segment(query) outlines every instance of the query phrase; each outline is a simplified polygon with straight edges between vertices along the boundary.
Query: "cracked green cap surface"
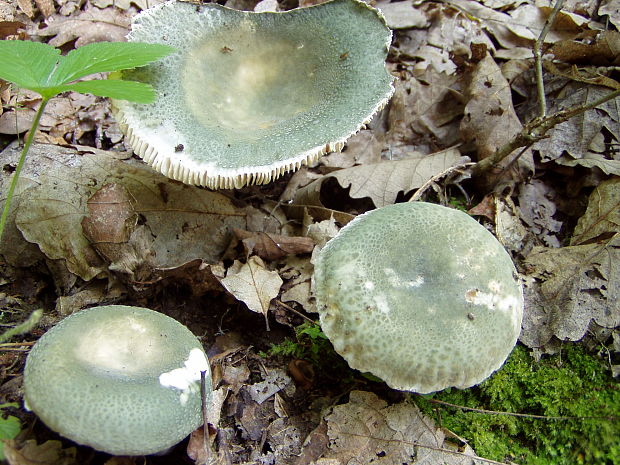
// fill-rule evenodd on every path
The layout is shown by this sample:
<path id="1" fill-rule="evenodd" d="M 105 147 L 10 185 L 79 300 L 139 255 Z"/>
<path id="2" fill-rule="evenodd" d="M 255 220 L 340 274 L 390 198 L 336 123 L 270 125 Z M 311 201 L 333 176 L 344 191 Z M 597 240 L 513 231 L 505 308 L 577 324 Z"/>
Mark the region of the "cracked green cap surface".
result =
<path id="1" fill-rule="evenodd" d="M 49 428 L 74 441 L 114 455 L 144 455 L 159 452 L 176 444 L 202 424 L 200 384 L 201 371 L 206 371 L 208 403 L 211 397 L 211 379 L 208 361 L 199 341 L 185 326 L 170 317 L 145 308 L 114 305 L 90 308 L 71 315 L 44 334 L 33 347 L 27 359 L 24 375 L 25 400 L 28 408 L 35 412 Z"/>
<path id="2" fill-rule="evenodd" d="M 135 18 L 128 40 L 171 45 L 179 51 L 155 63 L 137 70 L 122 72 L 125 78 L 152 84 L 158 93 L 157 101 L 147 105 L 121 101 L 114 102 L 117 118 L 134 151 L 157 170 L 169 177 L 186 183 L 214 188 L 229 188 L 268 182 L 285 173 L 317 159 L 324 153 L 342 149 L 344 142 L 386 104 L 394 89 L 385 62 L 392 35 L 380 12 L 357 0 L 336 0 L 315 6 L 278 13 L 237 11 L 214 4 L 198 5 L 180 2 L 167 2 L 146 10 Z"/>
<path id="3" fill-rule="evenodd" d="M 523 295 L 511 258 L 496 238 L 466 213 L 430 203 L 414 202 L 386 206 L 359 216 L 340 231 L 320 252 L 315 262 L 314 287 L 322 329 L 336 349 L 354 369 L 371 372 L 395 389 L 426 393 L 451 387 L 466 388 L 482 382 L 502 365 L 514 346 L 520 333 L 523 310 Z"/>

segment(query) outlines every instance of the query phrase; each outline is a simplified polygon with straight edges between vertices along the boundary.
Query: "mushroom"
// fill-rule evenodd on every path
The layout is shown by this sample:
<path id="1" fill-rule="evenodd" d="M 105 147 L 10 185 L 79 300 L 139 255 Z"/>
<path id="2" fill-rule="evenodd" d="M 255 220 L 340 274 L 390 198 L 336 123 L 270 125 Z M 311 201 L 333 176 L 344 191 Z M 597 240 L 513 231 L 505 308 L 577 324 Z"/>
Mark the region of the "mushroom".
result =
<path id="1" fill-rule="evenodd" d="M 427 393 L 451 387 L 466 388 L 482 382 L 503 364 L 514 346 L 520 333 L 523 309 L 523 294 L 512 259 L 494 236 L 466 213 L 430 203 L 416 202 L 391 205 L 358 216 L 322 249 L 315 260 L 314 288 L 322 329 L 336 349 L 352 367 L 378 376 L 395 389 Z"/>
<path id="2" fill-rule="evenodd" d="M 207 402 L 211 397 L 211 388 L 209 364 L 200 342 L 187 328 L 172 318 L 145 308 L 114 305 L 90 308 L 67 317 L 41 337 L 31 350 L 26 362 L 24 377 L 25 402 L 28 408 L 35 412 L 49 428 L 74 441 L 114 455 L 143 455 L 160 452 L 176 444 L 202 424 L 201 372 L 205 372 Z"/>
<path id="3" fill-rule="evenodd" d="M 315 6 L 280 13 L 236 11 L 214 3 L 199 5 L 183 2 L 168 2 L 157 5 L 136 16 L 127 40 L 171 45 L 178 51 L 155 64 L 122 73 L 126 78 L 151 84 L 158 91 L 157 101 L 148 105 L 114 101 L 116 117 L 133 150 L 149 164 L 168 177 L 189 184 L 217 188 L 241 187 L 248 184 L 263 184 L 315 160 L 325 153 L 337 150 L 387 103 L 394 90 L 385 62 L 392 35 L 382 15 L 360 0 L 336 0 Z"/>

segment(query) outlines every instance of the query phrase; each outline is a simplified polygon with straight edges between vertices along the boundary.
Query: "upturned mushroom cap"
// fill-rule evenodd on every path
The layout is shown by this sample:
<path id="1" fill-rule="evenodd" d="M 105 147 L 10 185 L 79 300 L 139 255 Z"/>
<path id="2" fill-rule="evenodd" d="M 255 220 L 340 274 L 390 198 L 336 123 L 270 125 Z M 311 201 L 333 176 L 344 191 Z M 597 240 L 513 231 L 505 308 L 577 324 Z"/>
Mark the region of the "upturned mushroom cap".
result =
<path id="1" fill-rule="evenodd" d="M 179 51 L 151 65 L 122 73 L 129 79 L 149 83 L 158 91 L 157 101 L 148 105 L 119 101 L 115 102 L 116 115 L 129 143 L 140 157 L 166 176 L 189 184 L 218 188 L 240 187 L 249 184 L 263 184 L 316 159 L 326 152 L 342 149 L 346 139 L 359 130 L 386 103 L 393 92 L 392 78 L 386 70 L 385 62 L 392 35 L 380 13 L 359 0 L 336 0 L 315 6 L 283 12 L 251 12 L 232 10 L 214 3 L 201 5 L 179 2 L 167 2 L 146 10 L 135 18 L 128 40 L 171 45 Z"/>
<path id="2" fill-rule="evenodd" d="M 345 358 L 351 367 L 374 374 L 396 389 L 427 393 L 451 387 L 466 388 L 483 381 L 502 365 L 516 343 L 520 332 L 523 308 L 522 289 L 516 278 L 516 270 L 507 252 L 491 233 L 465 213 L 430 203 L 416 202 L 387 206 L 359 216 L 345 227 L 320 251 L 315 264 L 314 285 L 321 326 L 339 354 Z"/>
<path id="3" fill-rule="evenodd" d="M 209 364 L 199 341 L 187 328 L 175 320 L 155 311 L 143 308 L 114 305 L 90 308 L 67 317 L 41 337 L 33 347 L 27 359 L 24 375 L 25 398 L 28 408 L 34 411 L 49 428 L 74 441 L 114 455 L 144 455 L 158 452 L 173 446 L 202 424 L 200 384 L 200 371 L 206 371 L 208 402 L 211 395 L 211 386 Z"/>

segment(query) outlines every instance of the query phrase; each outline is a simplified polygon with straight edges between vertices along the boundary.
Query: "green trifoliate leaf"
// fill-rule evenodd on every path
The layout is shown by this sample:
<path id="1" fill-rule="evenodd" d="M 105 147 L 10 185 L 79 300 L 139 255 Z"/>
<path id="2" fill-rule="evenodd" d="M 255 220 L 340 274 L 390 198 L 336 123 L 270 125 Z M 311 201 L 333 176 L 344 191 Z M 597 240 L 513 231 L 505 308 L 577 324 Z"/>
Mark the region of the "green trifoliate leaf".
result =
<path id="1" fill-rule="evenodd" d="M 160 44 L 113 42 L 101 42 L 90 44 L 71 51 L 61 61 L 53 74 L 53 81 L 60 83 L 65 83 L 95 73 L 116 71 L 133 68 L 140 67 L 164 57 L 174 51 L 172 47 Z"/>
<path id="2" fill-rule="evenodd" d="M 48 45 L 40 43 L 23 41 L 12 41 L 2 40 L 0 43 L 0 78 L 13 83 L 23 88 L 32 89 L 35 87 L 46 87 L 48 84 L 48 77 L 55 67 L 60 57 L 60 51 Z"/>
<path id="3" fill-rule="evenodd" d="M 70 83 L 77 79 L 97 72 L 111 72 L 143 66 L 170 54 L 174 49 L 166 45 L 141 43 L 105 42 L 90 44 L 70 52 L 65 56 L 61 56 L 59 50 L 47 44 L 25 41 L 11 41 L 1 40 L 0 45 L 0 78 L 27 89 L 37 92 L 46 98 L 50 98 L 62 92 L 69 90 L 91 93 L 95 95 L 144 103 L 152 102 L 156 96 L 151 87 L 144 84 L 110 80 L 89 81 L 82 83 Z"/>
<path id="4" fill-rule="evenodd" d="M 88 93 L 102 97 L 107 97 L 120 100 L 129 100 L 138 103 L 151 103 L 155 100 L 156 94 L 151 85 L 139 82 L 108 79 L 109 80 L 98 80 L 82 81 L 69 84 L 62 86 L 60 92 L 71 90 L 82 93 Z"/>

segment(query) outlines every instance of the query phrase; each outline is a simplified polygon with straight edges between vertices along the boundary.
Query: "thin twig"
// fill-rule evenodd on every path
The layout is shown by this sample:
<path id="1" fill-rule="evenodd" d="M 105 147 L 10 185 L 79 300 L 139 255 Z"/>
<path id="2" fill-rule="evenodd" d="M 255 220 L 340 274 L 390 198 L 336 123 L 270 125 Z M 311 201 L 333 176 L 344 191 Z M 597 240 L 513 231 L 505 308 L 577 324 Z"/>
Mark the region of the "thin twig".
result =
<path id="1" fill-rule="evenodd" d="M 557 15 L 562 7 L 564 0 L 557 0 L 553 10 L 547 19 L 543 28 L 533 47 L 533 52 L 535 60 L 536 83 L 537 85 L 539 109 L 539 117 L 546 117 L 546 101 L 543 76 L 542 55 L 542 49 L 544 45 L 544 41 L 554 22 Z"/>
<path id="2" fill-rule="evenodd" d="M 206 375 L 206 371 L 201 371 L 201 407 L 203 422 L 203 449 L 205 453 L 205 463 L 209 463 L 211 459 L 211 450 L 209 437 L 208 416 L 207 402 Z"/>
<path id="3" fill-rule="evenodd" d="M 428 402 L 436 404 L 473 412 L 488 414 L 511 416 L 524 418 L 528 418 L 550 420 L 570 420 L 595 419 L 612 421 L 616 421 L 620 418 L 615 416 L 549 416 L 529 414 L 508 412 L 502 411 L 497 411 L 482 409 L 463 406 L 442 401 L 435 399 L 426 399 Z"/>
<path id="4" fill-rule="evenodd" d="M 496 150 L 494 154 L 480 161 L 473 167 L 473 176 L 479 176 L 490 169 L 516 150 L 522 147 L 528 148 L 536 142 L 546 137 L 547 132 L 557 125 L 566 121 L 573 117 L 595 108 L 603 104 L 620 96 L 620 89 L 611 92 L 595 101 L 587 104 L 574 106 L 557 112 L 543 118 L 538 117 L 526 124 L 521 131 L 511 140 Z"/>
<path id="5" fill-rule="evenodd" d="M 280 300 L 276 299 L 276 303 L 281 306 L 290 311 L 294 313 L 300 317 L 313 324 L 317 324 L 317 322 L 306 316 L 292 307 L 286 304 Z"/>
<path id="6" fill-rule="evenodd" d="M 35 344 L 35 342 L 29 342 L 22 342 L 4 343 L 0 343 L 0 350 L 7 348 L 17 347 L 24 346 L 31 346 Z"/>

